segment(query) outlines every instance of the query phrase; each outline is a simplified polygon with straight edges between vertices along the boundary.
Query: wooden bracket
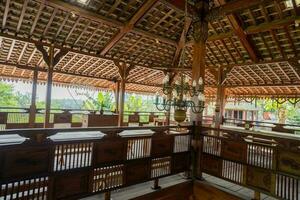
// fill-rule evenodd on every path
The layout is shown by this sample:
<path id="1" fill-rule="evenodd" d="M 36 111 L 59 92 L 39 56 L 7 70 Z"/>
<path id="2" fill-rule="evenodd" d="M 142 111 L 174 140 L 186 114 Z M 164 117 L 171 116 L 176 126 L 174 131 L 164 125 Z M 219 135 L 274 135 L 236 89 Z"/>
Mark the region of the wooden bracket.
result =
<path id="1" fill-rule="evenodd" d="M 54 66 L 56 66 L 59 62 L 61 59 L 62 58 L 70 51 L 66 49 L 62 49 L 55 55 L 54 60 Z"/>
<path id="2" fill-rule="evenodd" d="M 44 60 L 49 67 L 50 65 L 50 59 L 51 59 L 49 54 L 46 49 L 45 49 L 43 45 L 37 44 L 35 44 L 35 45 L 37 49 L 37 50 L 41 52 Z M 54 56 L 53 61 L 53 66 L 54 66 L 59 63 L 59 62 L 63 56 L 65 56 L 69 51 L 69 50 L 62 48 L 64 49 L 60 49 L 60 51 Z"/>
<path id="3" fill-rule="evenodd" d="M 128 77 L 130 72 L 134 67 L 134 65 L 127 64 L 123 62 L 114 62 L 114 63 L 118 68 L 118 70 L 120 78 L 126 81 Z"/>
<path id="4" fill-rule="evenodd" d="M 35 44 L 36 47 L 38 51 L 40 51 L 42 53 L 43 59 L 48 66 L 50 65 L 50 58 L 47 51 L 45 50 L 44 46 L 39 44 Z"/>

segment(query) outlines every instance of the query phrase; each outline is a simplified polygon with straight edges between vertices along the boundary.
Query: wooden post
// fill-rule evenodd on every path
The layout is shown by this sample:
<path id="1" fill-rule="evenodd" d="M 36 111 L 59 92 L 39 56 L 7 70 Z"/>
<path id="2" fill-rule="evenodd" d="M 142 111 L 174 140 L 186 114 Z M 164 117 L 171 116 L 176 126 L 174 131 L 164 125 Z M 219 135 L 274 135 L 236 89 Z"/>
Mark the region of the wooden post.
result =
<path id="1" fill-rule="evenodd" d="M 162 188 L 159 186 L 159 179 L 154 179 L 152 189 L 154 190 L 158 190 Z"/>
<path id="2" fill-rule="evenodd" d="M 119 113 L 119 107 L 120 93 L 120 82 L 118 81 L 116 81 L 115 86 L 116 87 L 115 90 L 115 99 L 116 103 L 115 101 L 116 105 L 116 113 Z"/>
<path id="3" fill-rule="evenodd" d="M 168 72 L 169 74 L 170 80 L 169 78 L 169 82 L 171 85 L 174 81 L 175 76 L 176 78 L 177 73 L 173 72 Z M 170 125 L 171 111 L 172 110 L 166 112 L 166 121 L 165 126 L 166 126 Z M 172 98 L 172 93 L 168 95 L 167 98 L 170 99 Z M 165 77 L 167 74 L 167 72 L 164 72 Z"/>
<path id="4" fill-rule="evenodd" d="M 222 66 L 218 68 L 217 81 L 217 95 L 215 113 L 215 126 L 216 128 L 220 128 L 221 123 L 222 124 L 224 113 L 226 100 L 225 95 L 225 88 L 222 84 L 225 77 L 225 73 Z"/>
<path id="5" fill-rule="evenodd" d="M 203 85 L 205 82 L 205 65 L 206 47 L 206 43 L 208 36 L 208 21 L 205 19 L 209 11 L 209 2 L 201 0 L 195 0 L 195 5 L 192 9 L 194 14 L 192 23 L 193 29 L 193 37 L 194 41 L 193 50 L 192 76 L 192 81 L 196 81 L 198 83 L 199 78 L 202 77 L 203 81 Z M 201 125 L 201 121 L 203 116 L 203 112 L 199 114 L 191 113 L 191 119 L 194 123 L 194 131 L 193 146 L 192 155 L 193 159 L 192 164 L 192 173 L 193 179 L 197 178 L 198 179 L 202 179 L 201 160 L 202 152 L 201 154 L 202 148 L 202 144 L 203 142 L 200 136 L 200 132 L 199 125 Z M 198 106 L 198 97 L 192 98 Z M 204 85 L 201 91 L 204 93 Z"/>
<path id="6" fill-rule="evenodd" d="M 120 94 L 119 107 L 119 113 L 118 126 L 122 126 L 123 122 L 124 114 L 124 105 L 125 99 L 126 81 L 128 77 L 130 71 L 133 67 L 133 65 L 129 65 L 125 63 L 121 62 L 115 62 L 115 64 L 118 68 L 119 70 L 119 74 L 121 78 L 120 89 Z"/>
<path id="7" fill-rule="evenodd" d="M 107 200 L 110 200 L 111 198 L 111 192 L 109 191 L 107 192 L 105 192 L 105 198 L 103 199 Z"/>
<path id="8" fill-rule="evenodd" d="M 35 126 L 36 108 L 36 100 L 37 86 L 38 74 L 38 70 L 34 70 L 32 86 L 31 103 L 29 115 L 29 126 L 30 128 L 34 128 Z"/>
<path id="9" fill-rule="evenodd" d="M 50 126 L 50 117 L 51 103 L 52 85 L 53 72 L 54 62 L 54 47 L 55 46 L 51 45 L 49 51 L 49 61 L 48 70 L 47 85 L 46 96 L 45 117 L 44 128 L 49 128 Z"/>
<path id="10" fill-rule="evenodd" d="M 49 49 L 49 52 L 46 51 L 42 45 L 35 44 L 36 48 L 40 51 L 43 57 L 43 59 L 47 65 L 48 67 L 48 73 L 47 82 L 46 97 L 45 116 L 44 128 L 49 128 L 50 120 L 51 98 L 52 84 L 53 72 L 54 66 L 59 62 L 62 57 L 66 55 L 69 51 L 65 49 L 61 49 L 54 57 L 54 45 L 52 44 Z"/>
<path id="11" fill-rule="evenodd" d="M 254 191 L 254 200 L 260 200 L 261 198 L 260 192 Z"/>
<path id="12" fill-rule="evenodd" d="M 120 98 L 118 108 L 119 106 L 119 113 L 118 126 L 122 126 L 124 117 L 124 110 L 125 94 L 125 85 L 126 87 L 125 83 L 126 81 L 125 79 L 121 79 L 120 90 Z"/>

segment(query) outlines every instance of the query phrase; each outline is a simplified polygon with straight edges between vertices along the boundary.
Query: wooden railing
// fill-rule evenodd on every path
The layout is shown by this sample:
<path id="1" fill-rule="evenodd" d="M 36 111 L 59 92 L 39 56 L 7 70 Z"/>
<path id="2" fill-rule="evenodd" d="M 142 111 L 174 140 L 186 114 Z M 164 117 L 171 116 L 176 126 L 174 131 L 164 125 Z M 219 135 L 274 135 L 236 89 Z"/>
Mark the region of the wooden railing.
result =
<path id="1" fill-rule="evenodd" d="M 0 149 L 0 199 L 6 200 L 17 199 L 78 199 L 87 196 L 110 191 L 119 188 L 151 180 L 155 180 L 156 186 L 159 178 L 182 172 L 189 171 L 191 161 L 190 157 L 191 127 L 180 127 L 181 132 L 174 132 L 172 127 L 129 127 L 127 128 L 114 128 L 36 129 L 12 130 L 2 131 L 1 135 L 18 135 L 26 139 L 24 143 L 17 144 L 6 142 L 1 144 Z M 66 139 L 60 135 L 70 136 L 70 134 L 78 135 L 72 139 Z M 93 137 L 83 138 L 79 138 L 78 133 L 83 136 L 95 134 Z"/>
<path id="2" fill-rule="evenodd" d="M 281 133 L 265 133 L 247 130 L 242 130 L 227 128 L 218 129 L 207 127 L 190 127 L 167 127 L 85 128 L 61 129 L 37 129 L 9 130 L 1 132 L 2 138 L 6 135 L 18 135 L 26 139 L 25 141 L 13 142 L 0 142 L 0 199 L 76 199 L 98 193 L 111 191 L 123 187 L 155 179 L 156 187 L 159 178 L 182 172 L 189 171 L 196 164 L 199 174 L 206 173 L 269 195 L 281 199 L 300 200 L 300 137 Z M 72 139 L 69 134 L 74 135 Z"/>
<path id="3" fill-rule="evenodd" d="M 202 172 L 206 173 L 240 185 L 244 186 L 280 199 L 299 200 L 300 196 L 300 137 L 286 134 L 266 134 L 253 131 L 226 129 L 215 129 L 206 127 L 202 127 L 201 132 L 201 140 L 202 144 L 201 151 L 201 162 L 200 167 Z"/>
<path id="4" fill-rule="evenodd" d="M 278 132 L 282 132 L 294 134 L 299 132 L 300 134 L 300 124 L 281 124 L 273 122 L 263 121 L 257 121 L 245 120 L 233 119 L 225 118 L 223 124 L 224 125 L 226 125 L 240 127 L 247 129 L 260 130 L 273 131 Z"/>
<path id="5" fill-rule="evenodd" d="M 69 123 L 71 127 L 87 127 L 110 126 L 117 126 L 118 115 L 110 111 L 106 111 L 102 114 L 95 110 L 87 110 L 75 109 L 71 110 L 67 109 L 52 109 L 50 116 L 50 127 L 55 127 L 54 123 L 55 124 L 64 123 Z M 0 130 L 10 129 L 35 128 L 42 128 L 44 123 L 44 109 L 37 109 L 35 116 L 35 121 L 34 125 L 29 125 L 29 108 L 22 108 L 0 107 Z M 127 126 L 132 124 L 136 124 L 142 126 L 153 123 L 155 118 L 164 118 L 166 113 L 158 112 L 125 112 L 123 126 Z"/>

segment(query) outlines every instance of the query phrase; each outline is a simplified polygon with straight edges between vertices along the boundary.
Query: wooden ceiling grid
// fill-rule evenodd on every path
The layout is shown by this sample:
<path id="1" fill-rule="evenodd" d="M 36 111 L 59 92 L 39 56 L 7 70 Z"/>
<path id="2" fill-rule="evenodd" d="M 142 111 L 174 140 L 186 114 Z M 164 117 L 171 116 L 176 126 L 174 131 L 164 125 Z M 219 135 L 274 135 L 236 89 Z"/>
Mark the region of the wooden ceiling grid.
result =
<path id="1" fill-rule="evenodd" d="M 158 90 L 164 75 L 159 69 L 170 70 L 179 58 L 178 53 L 182 48 L 182 38 L 184 22 L 184 12 L 174 7 L 164 0 L 155 1 L 137 0 L 89 0 L 87 6 L 75 0 L 2 0 L 0 4 L 0 22 L 1 26 L 0 41 L 0 76 L 9 76 L 30 79 L 33 74 L 32 69 L 38 67 L 42 74 L 47 71 L 47 67 L 42 58 L 42 54 L 35 47 L 34 43 L 50 45 L 53 41 L 56 46 L 55 52 L 59 53 L 59 48 L 65 48 L 69 51 L 54 68 L 54 83 L 80 83 L 109 88 L 119 77 L 115 61 L 123 61 L 135 66 L 128 77 L 128 89 L 140 92 L 153 92 Z M 300 28 L 294 24 L 298 18 L 298 8 L 287 8 L 283 1 L 267 1 L 269 2 L 233 13 L 209 23 L 209 36 L 207 46 L 206 64 L 207 66 L 205 82 L 208 87 L 209 94 L 215 93 L 216 79 L 210 70 L 220 66 L 229 67 L 231 71 L 224 82 L 225 86 L 229 88 L 228 94 L 239 95 L 248 94 L 273 95 L 285 92 L 289 95 L 294 94 L 299 94 L 300 86 L 299 71 L 287 61 L 292 58 L 297 58 L 300 50 Z M 192 28 L 190 27 L 187 37 L 183 66 L 186 70 L 190 70 L 192 63 Z M 226 0 L 216 0 L 216 5 L 226 4 Z M 40 80 L 46 80 L 46 76 L 39 75 Z M 191 71 L 185 71 L 189 76 Z"/>

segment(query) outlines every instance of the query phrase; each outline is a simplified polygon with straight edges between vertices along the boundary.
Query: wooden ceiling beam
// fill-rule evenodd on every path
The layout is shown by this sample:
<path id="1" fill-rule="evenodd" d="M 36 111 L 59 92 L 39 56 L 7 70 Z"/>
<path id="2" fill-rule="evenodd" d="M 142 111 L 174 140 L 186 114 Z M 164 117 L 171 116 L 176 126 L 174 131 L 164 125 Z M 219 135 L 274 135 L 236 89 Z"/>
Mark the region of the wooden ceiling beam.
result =
<path id="1" fill-rule="evenodd" d="M 23 4 L 22 10 L 19 18 L 18 24 L 16 29 L 16 33 L 18 33 L 20 30 L 21 26 L 23 22 L 23 20 L 27 6 L 29 0 L 25 0 Z"/>
<path id="2" fill-rule="evenodd" d="M 5 5 L 3 17 L 2 22 L 2 29 L 5 29 L 6 24 L 9 10 L 10 0 L 6 0 L 6 4 Z"/>
<path id="3" fill-rule="evenodd" d="M 257 25 L 250 26 L 245 29 L 246 34 L 254 34 L 266 31 L 274 30 L 275 29 L 279 29 L 289 25 L 295 23 L 295 21 L 300 19 L 300 16 L 294 16 L 294 15 L 282 19 L 276 20 L 269 22 L 267 22 Z"/>
<path id="4" fill-rule="evenodd" d="M 173 60 L 173 66 L 177 68 L 180 63 L 180 57 L 182 53 L 183 48 L 184 49 L 186 41 L 186 37 L 190 26 L 191 26 L 192 20 L 191 18 L 186 18 L 186 19 L 183 31 L 182 31 L 180 39 L 177 46 L 175 54 Z"/>
<path id="5" fill-rule="evenodd" d="M 120 30 L 106 45 L 103 49 L 100 54 L 104 56 L 113 46 L 117 43 L 129 32 L 133 29 L 135 24 L 158 2 L 158 0 L 149 0 L 145 2 L 141 7 L 133 16 Z"/>
<path id="6" fill-rule="evenodd" d="M 122 29 L 129 23 L 123 24 L 122 22 L 105 17 L 96 13 L 72 4 L 59 0 L 46 0 L 48 1 L 42 0 L 35 0 L 41 3 L 45 3 L 45 4 L 65 11 L 70 13 L 71 12 L 74 14 L 83 18 L 89 19 L 93 21 Z M 160 41 L 171 45 L 176 46 L 177 42 L 173 40 L 154 34 L 150 33 L 139 28 L 133 27 L 135 28 L 132 28 L 131 32 L 142 35 L 142 36 L 147 37 L 148 37 L 155 40 L 156 39 Z M 149 1 L 145 2 L 147 3 L 151 1 L 149 0 Z M 131 20 L 136 20 L 136 18 L 135 18 Z"/>
<path id="7" fill-rule="evenodd" d="M 227 17 L 233 29 L 233 32 L 237 35 L 241 42 L 241 43 L 244 47 L 248 53 L 250 57 L 253 62 L 257 62 L 259 61 L 261 57 L 257 51 L 254 45 L 249 37 L 242 28 L 241 22 L 240 22 L 235 14 L 229 14 Z M 226 0 L 219 0 L 220 4 L 223 5 L 227 5 Z M 245 2 L 244 3 L 245 5 Z"/>

